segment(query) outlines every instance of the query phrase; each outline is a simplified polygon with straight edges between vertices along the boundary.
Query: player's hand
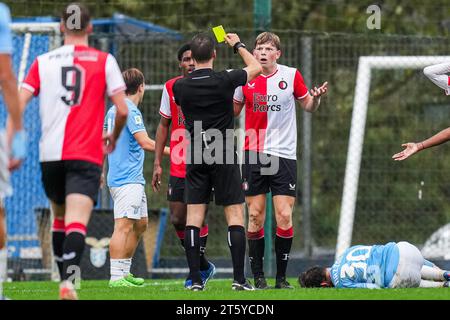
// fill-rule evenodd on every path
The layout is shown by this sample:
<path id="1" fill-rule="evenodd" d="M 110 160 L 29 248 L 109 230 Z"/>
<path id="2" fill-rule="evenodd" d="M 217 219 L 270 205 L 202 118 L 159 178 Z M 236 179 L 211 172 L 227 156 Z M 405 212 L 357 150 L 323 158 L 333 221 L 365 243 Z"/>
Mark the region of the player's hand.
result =
<path id="1" fill-rule="evenodd" d="M 315 89 L 311 89 L 310 92 L 313 97 L 314 98 L 316 99 L 321 97 L 321 96 L 326 94 L 328 89 L 328 82 L 324 82 L 322 86 L 318 88 L 316 87 L 313 88 Z"/>
<path id="2" fill-rule="evenodd" d="M 225 35 L 224 39 L 227 44 L 231 47 L 233 48 L 236 43 L 240 42 L 240 39 L 237 34 L 233 33 L 229 33 Z"/>
<path id="3" fill-rule="evenodd" d="M 414 143 L 406 143 L 401 146 L 406 148 L 402 151 L 398 153 L 393 155 L 392 158 L 396 161 L 400 161 L 404 160 L 408 158 L 419 151 L 420 150 L 419 145 L 420 144 Z"/>
<path id="4" fill-rule="evenodd" d="M 15 132 L 12 138 L 11 147 L 11 156 L 8 167 L 10 171 L 18 169 L 22 163 L 26 156 L 27 148 L 27 138 L 25 130 L 21 130 Z M 7 138 L 7 140 L 11 140 L 11 139 Z"/>
<path id="5" fill-rule="evenodd" d="M 107 133 L 103 135 L 103 153 L 105 154 L 109 154 L 113 152 L 115 148 L 116 144 L 116 141 L 112 133 Z"/>
<path id="6" fill-rule="evenodd" d="M 155 165 L 154 167 L 152 181 L 152 188 L 154 192 L 158 192 L 160 190 L 161 184 L 162 169 L 160 165 Z"/>

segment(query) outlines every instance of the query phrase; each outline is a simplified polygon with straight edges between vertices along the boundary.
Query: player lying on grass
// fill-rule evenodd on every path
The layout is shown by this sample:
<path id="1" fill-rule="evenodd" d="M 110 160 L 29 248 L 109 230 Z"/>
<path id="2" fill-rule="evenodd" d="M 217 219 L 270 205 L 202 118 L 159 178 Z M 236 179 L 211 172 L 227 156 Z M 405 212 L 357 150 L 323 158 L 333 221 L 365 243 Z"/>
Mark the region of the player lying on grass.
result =
<path id="1" fill-rule="evenodd" d="M 406 159 L 418 152 L 431 147 L 439 145 L 446 142 L 450 140 L 450 128 L 447 128 L 427 139 L 421 142 L 409 142 L 401 145 L 406 148 L 398 153 L 394 154 L 392 158 L 396 161 L 401 161 Z M 429 66 L 424 69 L 424 74 L 435 84 L 441 88 L 444 89 L 446 94 L 450 96 L 450 78 L 448 75 L 450 72 L 450 63 L 442 63 L 435 65 Z"/>
<path id="2" fill-rule="evenodd" d="M 379 245 L 367 246 L 359 245 L 351 247 L 344 252 L 336 261 L 331 268 L 321 267 L 314 267 L 300 274 L 298 279 L 300 286 L 309 288 L 314 287 L 359 288 L 379 289 L 377 288 L 414 288 L 419 287 L 423 288 L 444 287 L 449 287 L 450 272 L 441 269 L 429 261 L 424 259 L 418 248 L 407 242 L 390 242 L 385 245 Z"/>

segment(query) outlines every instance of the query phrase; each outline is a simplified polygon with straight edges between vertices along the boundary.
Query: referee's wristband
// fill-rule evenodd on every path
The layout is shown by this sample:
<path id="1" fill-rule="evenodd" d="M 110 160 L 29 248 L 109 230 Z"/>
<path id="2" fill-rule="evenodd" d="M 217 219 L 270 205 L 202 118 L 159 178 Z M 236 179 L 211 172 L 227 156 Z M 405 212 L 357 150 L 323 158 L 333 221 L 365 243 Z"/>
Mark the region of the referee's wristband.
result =
<path id="1" fill-rule="evenodd" d="M 242 42 L 237 42 L 233 47 L 235 55 L 237 52 L 238 54 L 238 49 L 242 47 L 245 48 L 246 48 L 245 44 L 241 43 Z"/>

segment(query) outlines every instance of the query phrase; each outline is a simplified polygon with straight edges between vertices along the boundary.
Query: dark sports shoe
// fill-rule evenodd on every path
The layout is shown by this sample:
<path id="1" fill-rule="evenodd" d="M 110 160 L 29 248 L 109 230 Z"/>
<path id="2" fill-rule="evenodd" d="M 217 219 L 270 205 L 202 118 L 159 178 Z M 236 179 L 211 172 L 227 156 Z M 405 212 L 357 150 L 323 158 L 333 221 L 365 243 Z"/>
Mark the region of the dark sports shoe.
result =
<path id="1" fill-rule="evenodd" d="M 188 289 L 192 291 L 203 291 L 204 289 L 204 285 L 200 283 L 192 283 L 192 284 Z"/>
<path id="2" fill-rule="evenodd" d="M 213 263 L 209 262 L 208 263 L 209 267 L 207 270 L 201 271 L 200 270 L 200 275 L 202 281 L 205 286 L 209 280 L 215 275 L 216 269 L 215 265 Z"/>
<path id="3" fill-rule="evenodd" d="M 265 277 L 254 278 L 255 282 L 255 288 L 258 289 L 262 290 L 269 289 L 272 287 L 268 286 L 267 282 L 265 278 Z"/>
<path id="4" fill-rule="evenodd" d="M 448 288 L 450 287 L 450 282 L 449 281 L 445 281 L 447 282 L 444 282 L 443 287 Z"/>
<path id="5" fill-rule="evenodd" d="M 236 281 L 233 282 L 232 286 L 232 290 L 241 291 L 254 291 L 255 289 L 251 283 L 250 283 L 246 278 L 244 283 L 240 283 Z"/>
<path id="6" fill-rule="evenodd" d="M 445 271 L 443 275 L 443 276 L 446 281 L 450 281 L 450 272 L 449 271 Z"/>
<path id="7" fill-rule="evenodd" d="M 276 279 L 276 281 L 275 288 L 278 289 L 293 289 L 293 288 L 285 278 L 280 278 L 282 279 Z"/>

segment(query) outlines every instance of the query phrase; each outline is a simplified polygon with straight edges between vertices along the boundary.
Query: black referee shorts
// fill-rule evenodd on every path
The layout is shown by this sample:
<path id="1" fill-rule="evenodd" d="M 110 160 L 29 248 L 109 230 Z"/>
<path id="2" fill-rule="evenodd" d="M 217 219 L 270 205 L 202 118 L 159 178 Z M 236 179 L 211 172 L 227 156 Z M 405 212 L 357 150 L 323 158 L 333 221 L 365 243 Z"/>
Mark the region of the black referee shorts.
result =
<path id="1" fill-rule="evenodd" d="M 245 203 L 244 194 L 241 187 L 241 176 L 238 164 L 187 164 L 186 169 L 187 171 L 186 176 L 185 195 L 187 204 L 208 204 L 212 196 L 213 191 L 216 205 L 226 206 L 231 205 Z"/>
<path id="2" fill-rule="evenodd" d="M 76 193 L 85 195 L 91 198 L 95 205 L 97 201 L 100 183 L 102 168 L 98 165 L 90 162 L 78 160 L 64 160 L 60 161 L 41 162 L 42 177 L 45 193 L 49 199 L 57 204 L 61 205 L 65 203 L 65 199 L 67 195 Z"/>
<path id="3" fill-rule="evenodd" d="M 296 197 L 297 169 L 296 160 L 289 159 L 266 154 L 258 154 L 252 151 L 245 151 L 245 162 L 242 166 L 242 174 L 243 178 L 242 183 L 242 187 L 245 193 L 245 196 L 254 196 L 271 192 L 272 196 L 281 195 Z M 262 174 L 261 169 L 270 167 L 272 162 L 273 161 L 278 161 L 278 170 L 269 175 Z M 257 159 L 256 163 L 251 163 L 250 159 Z M 261 156 L 264 157 L 264 161 L 261 161 Z"/>
<path id="4" fill-rule="evenodd" d="M 184 202 L 186 201 L 185 196 L 185 178 L 176 177 L 171 175 L 169 178 L 168 188 L 167 193 L 167 200 L 170 202 Z M 209 202 L 213 201 L 214 197 L 214 190 L 212 190 L 210 197 L 208 202 Z"/>

